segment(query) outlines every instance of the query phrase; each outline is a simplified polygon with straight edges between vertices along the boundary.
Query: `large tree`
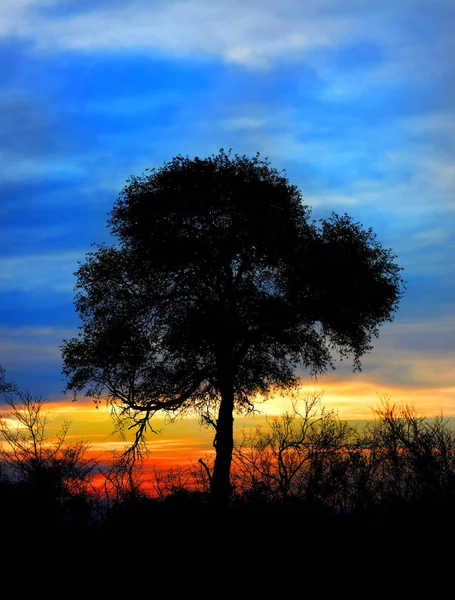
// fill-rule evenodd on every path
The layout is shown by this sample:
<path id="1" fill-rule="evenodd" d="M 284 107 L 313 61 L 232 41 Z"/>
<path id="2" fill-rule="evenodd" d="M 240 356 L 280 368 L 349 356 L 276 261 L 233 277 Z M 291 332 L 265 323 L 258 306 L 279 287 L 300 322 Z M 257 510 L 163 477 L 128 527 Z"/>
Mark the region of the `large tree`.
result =
<path id="1" fill-rule="evenodd" d="M 234 413 L 252 408 L 256 398 L 299 387 L 301 369 L 319 375 L 335 365 L 336 358 L 352 358 L 354 369 L 361 369 L 361 357 L 372 349 L 371 338 L 378 336 L 380 324 L 392 320 L 404 288 L 395 255 L 380 245 L 371 229 L 366 230 L 347 215 L 332 215 L 318 222 L 311 219 L 310 209 L 304 205 L 299 189 L 258 154 L 251 158 L 222 151 L 205 159 L 177 156 L 161 167 L 130 178 L 114 205 L 108 223 L 114 244 L 96 246 L 77 271 L 75 306 L 82 323 L 78 337 L 64 341 L 62 348 L 66 390 L 83 391 L 97 400 L 103 396 L 117 408 L 120 421 L 135 428 L 136 434 L 131 450 L 140 451 L 154 414 L 195 411 L 214 428 L 215 461 L 210 476 L 213 501 L 223 503 L 229 499 Z"/>

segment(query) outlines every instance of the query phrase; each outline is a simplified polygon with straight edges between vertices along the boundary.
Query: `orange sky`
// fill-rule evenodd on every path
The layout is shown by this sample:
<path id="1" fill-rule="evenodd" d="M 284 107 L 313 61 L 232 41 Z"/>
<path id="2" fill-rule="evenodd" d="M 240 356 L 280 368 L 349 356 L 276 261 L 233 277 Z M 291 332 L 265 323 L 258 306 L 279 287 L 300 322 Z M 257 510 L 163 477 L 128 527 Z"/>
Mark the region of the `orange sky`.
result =
<path id="1" fill-rule="evenodd" d="M 446 418 L 455 416 L 455 388 L 445 387 L 439 388 L 382 387 L 372 383 L 361 374 L 348 380 L 334 381 L 328 377 L 316 384 L 310 382 L 302 388 L 301 397 L 313 392 L 324 392 L 321 403 L 326 409 L 335 409 L 343 420 L 362 420 L 374 418 L 373 409 L 379 406 L 381 397 L 387 396 L 393 403 L 413 405 L 421 416 L 432 417 L 442 413 Z M 46 402 L 45 407 L 49 417 L 49 433 L 55 431 L 64 419 L 72 421 L 67 440 L 85 439 L 90 443 L 90 451 L 100 458 L 108 459 L 114 449 L 118 452 L 124 450 L 125 444 L 113 431 L 113 425 L 108 408 L 104 405 L 96 409 L 92 401 L 82 397 L 76 402 L 72 402 L 69 398 L 58 402 Z M 196 419 L 181 419 L 173 423 L 157 418 L 153 421 L 159 433 L 150 435 L 150 456 L 147 464 L 159 468 L 196 463 L 198 459 L 207 457 L 212 451 L 213 430 L 200 427 Z M 252 427 L 264 423 L 267 416 L 279 415 L 292 408 L 291 398 L 277 397 L 255 406 L 261 412 L 254 417 L 236 416 L 234 425 L 237 432 L 243 427 Z"/>

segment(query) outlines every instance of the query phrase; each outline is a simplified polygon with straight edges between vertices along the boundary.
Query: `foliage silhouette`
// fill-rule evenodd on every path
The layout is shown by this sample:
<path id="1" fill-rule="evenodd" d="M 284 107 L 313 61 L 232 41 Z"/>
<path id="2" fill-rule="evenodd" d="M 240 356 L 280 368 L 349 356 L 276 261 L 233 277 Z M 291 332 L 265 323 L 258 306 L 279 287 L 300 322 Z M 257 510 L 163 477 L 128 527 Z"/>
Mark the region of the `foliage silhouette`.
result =
<path id="1" fill-rule="evenodd" d="M 93 492 L 92 477 L 97 467 L 96 458 L 87 458 L 88 443 L 82 440 L 68 443 L 67 436 L 71 423 L 66 420 L 54 437 L 48 434 L 48 415 L 43 412 L 44 399 L 33 396 L 29 390 L 20 388 L 14 384 L 6 383 L 3 369 L 0 385 L 7 409 L 0 414 L 0 461 L 4 486 L 15 499 L 15 513 L 20 514 L 20 508 L 29 505 L 27 509 L 28 515 L 35 514 L 38 519 L 47 518 L 49 526 L 53 522 L 84 520 L 89 517 L 91 511 L 90 502 Z"/>
<path id="2" fill-rule="evenodd" d="M 341 541 L 346 552 L 351 539 L 354 555 L 364 543 L 374 544 L 380 554 L 382 546 L 398 536 L 401 551 L 421 548 L 423 535 L 430 539 L 433 550 L 455 531 L 455 429 L 441 415 L 430 419 L 418 415 L 413 407 L 393 404 L 386 397 L 365 427 L 356 429 L 322 406 L 320 395 L 307 396 L 302 409 L 295 401 L 291 411 L 269 420 L 269 426 L 239 435 L 235 445 L 232 483 L 234 488 L 232 501 L 226 511 L 212 511 L 206 473 L 200 464 L 152 472 L 148 482 L 155 493 L 146 492 L 136 471 L 118 460 L 106 474 L 106 489 L 91 487 L 89 467 L 94 461 L 74 461 L 77 452 L 65 453 L 65 432 L 55 439 L 45 437 L 46 423 L 42 401 L 6 381 L 0 368 L 10 410 L 1 416 L 2 446 L 0 465 L 4 467 L 0 481 L 0 507 L 4 516 L 2 532 L 9 544 L 15 535 L 18 540 L 59 539 L 71 544 L 97 543 L 99 548 L 112 548 L 112 544 L 131 540 L 132 531 L 139 527 L 141 536 L 185 540 L 184 548 L 190 552 L 201 551 L 221 536 L 231 540 L 234 531 L 257 544 L 288 544 L 299 538 L 311 541 L 311 553 L 315 551 L 314 540 L 321 540 L 321 553 L 327 545 L 339 548 Z M 14 427 L 12 418 L 16 415 L 23 427 Z M 16 395 L 12 404 L 12 389 Z"/>
<path id="3" fill-rule="evenodd" d="M 347 215 L 333 215 L 319 222 L 310 219 L 310 210 L 303 203 L 300 191 L 258 154 L 251 158 L 222 151 L 205 159 L 178 156 L 160 168 L 130 179 L 111 211 L 108 225 L 116 241 L 112 246 L 100 245 L 87 255 L 77 272 L 75 306 L 82 323 L 78 337 L 63 341 L 62 350 L 66 390 L 109 401 L 120 431 L 123 427 L 135 428 L 135 440 L 129 450 L 135 461 L 146 448 L 146 433 L 153 430 L 151 419 L 158 410 L 174 417 L 186 412 L 196 412 L 204 423 L 214 428 L 215 463 L 210 473 L 211 497 L 215 504 L 227 504 L 232 491 L 230 479 L 233 447 L 233 414 L 254 409 L 255 400 L 277 392 L 293 392 L 300 384 L 299 368 L 316 375 L 334 367 L 335 358 L 351 358 L 355 369 L 361 369 L 361 357 L 372 349 L 371 339 L 378 335 L 381 323 L 392 320 L 405 286 L 393 254 L 379 243 L 371 229 L 365 230 Z"/>
<path id="4" fill-rule="evenodd" d="M 300 499 L 309 506 L 324 505 L 331 510 L 343 510 L 348 504 L 343 495 L 345 485 L 348 457 L 351 448 L 357 444 L 358 434 L 356 429 L 340 419 L 334 411 L 327 411 L 321 404 L 322 393 L 306 395 L 301 409 L 301 401 L 294 401 L 290 412 L 267 420 L 267 428 L 259 426 L 251 431 L 243 431 L 236 442 L 234 450 L 234 478 L 236 491 L 243 496 L 252 494 L 256 498 L 261 496 L 268 502 L 285 503 L 292 499 Z"/>
<path id="5" fill-rule="evenodd" d="M 413 406 L 394 404 L 385 396 L 375 411 L 376 419 L 367 424 L 363 445 L 374 457 L 376 467 L 375 478 L 376 485 L 375 498 L 385 504 L 419 504 L 438 507 L 452 503 L 455 499 L 455 432 L 441 414 L 430 420 L 418 414 Z"/>
<path id="6" fill-rule="evenodd" d="M 236 443 L 234 453 L 234 478 L 237 494 L 242 498 L 261 499 L 269 504 L 281 504 L 292 500 L 310 508 L 318 505 L 330 514 L 379 514 L 383 512 L 389 517 L 395 511 L 420 511 L 424 514 L 448 509 L 455 502 L 455 431 L 441 415 L 430 419 L 418 415 L 413 407 L 393 404 L 386 397 L 374 411 L 375 419 L 366 422 L 363 428 L 354 427 L 320 405 L 322 395 L 310 395 L 305 399 L 303 411 L 295 403 L 291 412 L 270 419 L 268 427 L 242 432 Z"/>
<path id="7" fill-rule="evenodd" d="M 6 377 L 6 369 L 0 364 L 0 395 L 6 396 L 13 393 L 17 391 L 17 386 L 13 383 L 8 381 Z"/>

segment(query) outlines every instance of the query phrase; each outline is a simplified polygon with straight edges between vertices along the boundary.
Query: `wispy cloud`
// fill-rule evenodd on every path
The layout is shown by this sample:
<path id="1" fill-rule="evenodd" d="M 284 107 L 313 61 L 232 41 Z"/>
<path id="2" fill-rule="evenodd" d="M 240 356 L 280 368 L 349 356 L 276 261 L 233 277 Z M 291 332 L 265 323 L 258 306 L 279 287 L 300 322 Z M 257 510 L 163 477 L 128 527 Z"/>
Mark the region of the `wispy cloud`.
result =
<path id="1" fill-rule="evenodd" d="M 444 315 L 438 315 L 430 319 L 425 315 L 412 319 L 397 318 L 394 323 L 383 327 L 378 339 L 374 341 L 374 350 L 364 358 L 363 363 L 365 377 L 382 385 L 386 386 L 389 381 L 394 385 L 409 386 L 416 388 L 453 388 L 455 384 L 453 364 L 455 364 L 455 314 L 451 311 Z M 455 412 L 455 396 L 453 399 Z"/>
<path id="2" fill-rule="evenodd" d="M 273 57 L 287 56 L 311 48 L 331 45 L 350 34 L 354 17 L 338 12 L 334 14 L 320 14 L 317 3 L 282 2 L 279 7 L 273 2 L 226 0 L 215 3 L 205 0 L 177 1 L 151 3 L 146 2 L 118 3 L 112 6 L 104 2 L 96 2 L 78 12 L 70 9 L 54 12 L 47 9 L 56 2 L 43 3 L 26 1 L 2 9 L 3 25 L 0 31 L 5 36 L 15 36 L 30 40 L 41 50 L 52 51 L 65 49 L 81 51 L 107 50 L 112 51 L 159 51 L 178 56 L 219 56 L 229 62 L 250 65 L 263 66 Z"/>
<path id="3" fill-rule="evenodd" d="M 63 338 L 70 337 L 76 335 L 78 329 L 70 328 L 63 328 L 44 326 L 34 326 L 31 327 L 0 328 L 0 338 L 5 339 L 9 337 L 13 339 L 18 338 L 41 339 L 47 339 L 60 340 Z"/>
<path id="4" fill-rule="evenodd" d="M 78 266 L 76 261 L 84 259 L 84 253 L 68 252 L 68 253 L 5 257 L 0 258 L 0 282 L 3 292 L 11 290 L 22 290 L 27 292 L 40 291 L 51 294 L 55 291 L 73 293 L 75 278 L 73 274 Z"/>
<path id="5" fill-rule="evenodd" d="M 18 342 L 12 342 L 2 339 L 0 342 L 0 355 L 4 358 L 3 363 L 9 367 L 29 367 L 30 365 L 37 366 L 48 362 L 61 364 L 61 352 L 57 344 L 33 344 L 26 341 Z"/>
<path id="6" fill-rule="evenodd" d="M 0 36 L 31 41 L 40 51 L 55 52 L 66 50 L 84 52 L 141 52 L 160 53 L 177 57 L 218 57 L 227 62 L 253 67 L 264 67 L 279 61 L 287 61 L 310 54 L 316 50 L 326 51 L 342 44 L 351 44 L 354 39 L 367 40 L 384 48 L 385 60 L 371 70 L 370 83 L 377 85 L 378 81 L 397 77 L 420 78 L 424 73 L 441 76 L 446 74 L 444 59 L 454 46 L 451 24 L 455 15 L 452 3 L 446 0 L 421 0 L 417 3 L 403 0 L 399 3 L 387 0 L 380 4 L 351 0 L 341 3 L 336 0 L 309 1 L 284 0 L 278 4 L 272 0 L 222 0 L 215 2 L 208 0 L 172 0 L 150 3 L 142 0 L 126 3 L 95 0 L 91 3 L 57 2 L 53 0 L 21 0 L 3 4 L 0 14 Z M 331 62 L 320 56 L 311 58 L 319 70 L 331 81 L 333 95 L 359 92 L 359 80 L 347 70 L 341 75 Z M 422 36 L 430 43 L 421 44 Z"/>
<path id="7" fill-rule="evenodd" d="M 77 334 L 77 329 L 42 326 L 35 326 L 31 327 L 0 327 L 0 364 L 6 364 L 9 366 L 16 367 L 21 365 L 46 363 L 50 361 L 61 363 L 61 353 L 60 346 L 64 340 Z"/>

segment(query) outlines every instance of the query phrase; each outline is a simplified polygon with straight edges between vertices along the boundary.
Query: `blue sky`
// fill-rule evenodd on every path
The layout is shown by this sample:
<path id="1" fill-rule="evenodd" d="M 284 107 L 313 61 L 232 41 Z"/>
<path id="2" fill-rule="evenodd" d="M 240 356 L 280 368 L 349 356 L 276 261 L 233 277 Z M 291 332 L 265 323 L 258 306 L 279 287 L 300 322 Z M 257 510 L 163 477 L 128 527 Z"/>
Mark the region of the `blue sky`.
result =
<path id="1" fill-rule="evenodd" d="M 327 383 L 359 381 L 370 390 L 389 390 L 412 404 L 425 394 L 424 409 L 455 415 L 455 67 L 455 3 L 451 0 L 280 0 L 101 1 L 97 0 L 2 0 L 0 12 L 0 359 L 10 379 L 49 399 L 62 399 L 60 343 L 77 332 L 78 321 L 73 305 L 74 272 L 93 242 L 107 241 L 106 216 L 129 177 L 169 161 L 174 155 L 208 156 L 222 148 L 251 156 L 258 151 L 278 169 L 285 169 L 292 184 L 298 185 L 315 218 L 346 212 L 377 233 L 379 240 L 397 254 L 408 288 L 394 323 L 384 327 L 372 353 L 363 359 L 364 373 L 352 375 L 344 366 Z M 361 400 L 374 405 L 374 398 Z"/>

